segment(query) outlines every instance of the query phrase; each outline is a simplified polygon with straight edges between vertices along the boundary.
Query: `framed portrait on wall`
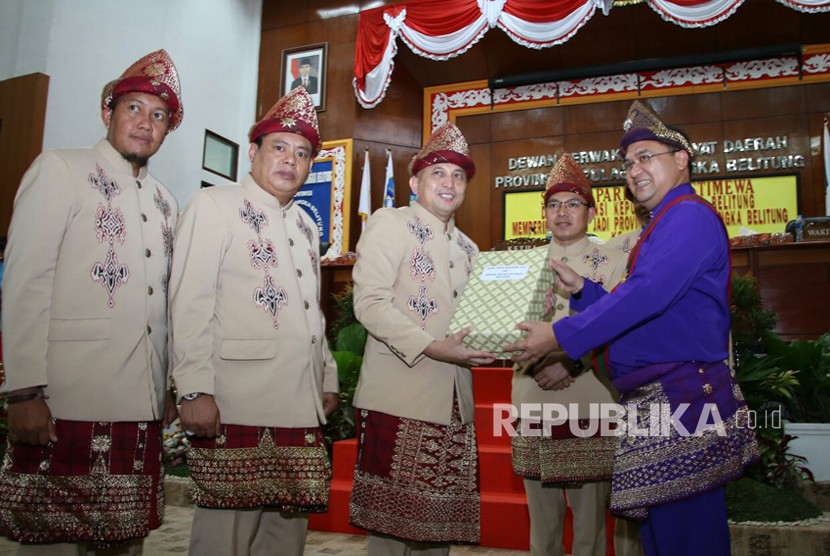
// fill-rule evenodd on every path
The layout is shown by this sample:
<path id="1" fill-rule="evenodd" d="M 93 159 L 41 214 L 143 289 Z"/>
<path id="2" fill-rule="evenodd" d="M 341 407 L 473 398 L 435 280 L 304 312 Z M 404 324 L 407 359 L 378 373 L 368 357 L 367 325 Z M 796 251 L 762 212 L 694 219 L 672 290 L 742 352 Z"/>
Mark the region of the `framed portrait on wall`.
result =
<path id="1" fill-rule="evenodd" d="M 280 97 L 297 87 L 304 86 L 313 100 L 316 110 L 320 112 L 325 110 L 326 77 L 327 59 L 327 43 L 320 43 L 301 47 L 283 50 L 282 56 Z"/>
<path id="2" fill-rule="evenodd" d="M 323 259 L 334 259 L 348 251 L 351 189 L 351 171 L 353 139 L 325 141 L 313 164 L 306 182 L 295 195 L 294 202 L 308 213 L 317 224 L 321 245 L 324 250 Z"/>
<path id="3" fill-rule="evenodd" d="M 236 182 L 237 175 L 238 144 L 215 133 L 206 129 L 205 132 L 203 152 L 203 169 Z"/>

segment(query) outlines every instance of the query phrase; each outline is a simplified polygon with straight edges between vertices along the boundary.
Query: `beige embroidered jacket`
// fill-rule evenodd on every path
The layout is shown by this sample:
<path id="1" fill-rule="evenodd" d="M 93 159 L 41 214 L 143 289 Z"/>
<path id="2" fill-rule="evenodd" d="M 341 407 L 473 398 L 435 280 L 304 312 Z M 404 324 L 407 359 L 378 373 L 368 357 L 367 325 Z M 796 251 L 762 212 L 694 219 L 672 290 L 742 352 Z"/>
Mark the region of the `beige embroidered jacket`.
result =
<path id="1" fill-rule="evenodd" d="M 364 356 L 360 379 L 354 399 L 354 406 L 398 416 L 446 425 L 450 424 L 454 391 L 457 396 L 462 419 L 466 423 L 473 421 L 472 377 L 469 369 L 427 358 L 421 353 L 434 340 L 441 340 L 450 332 L 449 324 L 469 278 L 479 248 L 451 222 L 446 225 L 415 202 L 409 207 L 379 210 L 372 215 L 357 247 L 357 261 L 353 272 L 355 315 L 370 333 Z"/>
<path id="2" fill-rule="evenodd" d="M 45 384 L 49 408 L 55 418 L 90 421 L 141 421 L 161 418 L 167 381 L 167 284 L 177 212 L 176 199 L 144 169 L 134 178 L 131 165 L 104 139 L 93 148 L 47 151 L 38 157 L 24 176 L 16 196 L 7 249 L 3 294 L 3 349 L 6 378 L 4 391 Z"/>
<path id="3" fill-rule="evenodd" d="M 319 231 L 310 216 L 293 201 L 284 207 L 247 174 L 239 184 L 202 189 L 187 202 L 179 221 L 171 280 L 171 310 L 173 353 L 173 375 L 179 395 L 200 392 L 215 395 L 222 423 L 254 426 L 313 427 L 325 422 L 322 404 L 323 392 L 338 392 L 336 367 L 325 338 L 325 324 L 320 305 Z"/>

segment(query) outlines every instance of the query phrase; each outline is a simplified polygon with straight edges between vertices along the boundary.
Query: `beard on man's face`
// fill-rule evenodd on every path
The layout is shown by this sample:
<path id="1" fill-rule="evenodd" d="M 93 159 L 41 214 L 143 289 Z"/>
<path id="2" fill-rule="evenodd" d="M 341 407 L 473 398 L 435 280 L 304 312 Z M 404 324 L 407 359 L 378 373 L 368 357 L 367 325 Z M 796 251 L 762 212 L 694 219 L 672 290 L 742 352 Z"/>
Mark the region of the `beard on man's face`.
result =
<path id="1" fill-rule="evenodd" d="M 128 162 L 134 165 L 139 168 L 145 167 L 148 163 L 149 157 L 143 156 L 133 153 L 121 153 L 122 157 Z"/>

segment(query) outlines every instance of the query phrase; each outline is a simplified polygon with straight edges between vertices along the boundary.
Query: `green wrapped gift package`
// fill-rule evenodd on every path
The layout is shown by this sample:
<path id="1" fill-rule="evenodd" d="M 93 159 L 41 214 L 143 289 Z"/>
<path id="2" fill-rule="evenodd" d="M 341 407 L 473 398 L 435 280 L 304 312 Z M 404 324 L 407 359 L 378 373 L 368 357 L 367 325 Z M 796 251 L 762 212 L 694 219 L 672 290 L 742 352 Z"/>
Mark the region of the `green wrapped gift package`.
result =
<path id="1" fill-rule="evenodd" d="M 467 326 L 473 326 L 473 332 L 465 338 L 464 343 L 470 348 L 493 352 L 504 358 L 510 357 L 502 349 L 504 345 L 520 340 L 527 334 L 515 328 L 518 323 L 525 320 L 549 320 L 553 316 L 546 313 L 546 293 L 552 287 L 554 275 L 548 264 L 548 246 L 533 249 L 506 251 L 486 251 L 479 254 L 470 278 L 450 326 L 450 331 L 454 332 Z"/>

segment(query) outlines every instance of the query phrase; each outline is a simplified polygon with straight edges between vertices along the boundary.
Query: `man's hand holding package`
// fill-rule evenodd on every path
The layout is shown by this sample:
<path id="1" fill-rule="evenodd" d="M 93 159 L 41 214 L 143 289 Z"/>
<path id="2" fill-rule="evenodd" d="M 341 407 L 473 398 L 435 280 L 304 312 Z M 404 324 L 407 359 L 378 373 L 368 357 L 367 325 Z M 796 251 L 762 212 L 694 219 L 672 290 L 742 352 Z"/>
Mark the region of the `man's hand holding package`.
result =
<path id="1" fill-rule="evenodd" d="M 495 354 L 488 352 L 471 349 L 462 343 L 462 340 L 472 331 L 472 327 L 466 327 L 446 337 L 444 340 L 431 342 L 423 352 L 426 356 L 439 361 L 453 363 L 458 365 L 470 367 L 483 365 L 491 363 L 495 358 Z"/>

